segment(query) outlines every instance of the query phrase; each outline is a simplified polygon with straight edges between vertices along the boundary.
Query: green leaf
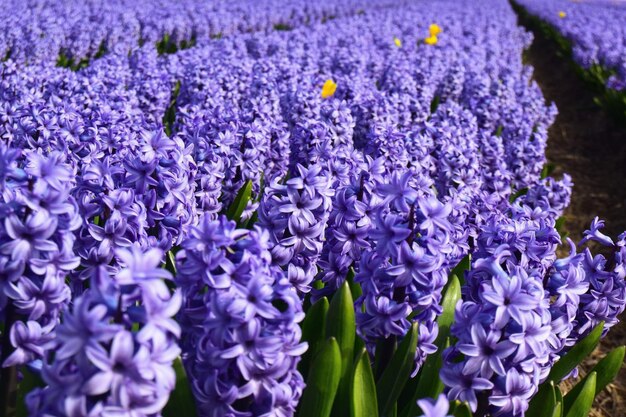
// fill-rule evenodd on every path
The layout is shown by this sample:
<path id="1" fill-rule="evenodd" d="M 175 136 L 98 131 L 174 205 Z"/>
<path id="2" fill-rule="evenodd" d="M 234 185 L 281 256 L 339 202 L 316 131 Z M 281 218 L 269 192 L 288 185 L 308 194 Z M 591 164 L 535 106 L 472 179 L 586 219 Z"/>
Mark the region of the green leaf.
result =
<path id="1" fill-rule="evenodd" d="M 471 270 L 471 254 L 469 254 L 464 257 L 454 269 L 450 272 L 450 276 L 455 275 L 457 276 L 461 285 L 465 284 L 464 283 L 464 273 Z M 450 282 L 449 280 L 448 286 Z"/>
<path id="2" fill-rule="evenodd" d="M 601 322 L 584 338 L 575 345 L 562 357 L 554 365 L 549 375 L 548 379 L 558 383 L 564 378 L 590 354 L 596 347 L 600 339 L 604 326 L 604 322 Z"/>
<path id="3" fill-rule="evenodd" d="M 457 400 L 453 402 L 450 410 L 450 414 L 456 417 L 472 417 L 472 413 L 471 409 L 468 404 L 468 403 L 465 402 L 461 403 L 461 402 Z"/>
<path id="4" fill-rule="evenodd" d="M 170 98 L 170 102 L 167 108 L 164 113 L 162 121 L 163 127 L 164 125 L 164 130 L 167 136 L 172 136 L 172 128 L 175 122 L 176 118 L 176 105 L 178 97 L 180 93 L 181 85 L 181 81 L 177 80 L 172 91 Z"/>
<path id="5" fill-rule="evenodd" d="M 554 390 L 556 398 L 556 405 L 561 404 L 560 410 L 560 416 L 564 415 L 563 414 L 563 406 L 562 408 L 563 400 L 563 396 L 560 388 L 559 385 L 554 385 Z"/>
<path id="6" fill-rule="evenodd" d="M 552 417 L 557 401 L 557 397 L 553 381 L 548 381 L 549 383 L 541 385 L 537 394 L 533 397 L 525 414 L 529 416 L 544 417 Z"/>
<path id="7" fill-rule="evenodd" d="M 418 399 L 425 398 L 435 398 L 443 391 L 444 387 L 439 377 L 439 372 L 443 363 L 442 358 L 443 350 L 450 345 L 449 334 L 450 336 L 450 327 L 453 323 L 456 304 L 461 297 L 461 287 L 457 275 L 453 274 L 449 280 L 442 299 L 442 313 L 437 319 L 439 331 L 435 344 L 438 348 L 437 352 L 428 356 L 421 370 L 416 384 L 410 382 L 407 384 L 413 391 L 411 399 L 403 409 L 400 415 L 403 417 L 413 417 L 418 415 L 419 409 L 416 403 Z M 469 257 L 467 263 L 469 265 Z"/>
<path id="8" fill-rule="evenodd" d="M 414 379 L 409 381 L 405 388 L 405 393 L 408 389 L 410 396 L 405 396 L 404 391 L 399 402 L 404 405 L 400 413 L 400 417 L 414 417 L 420 414 L 420 409 L 416 401 L 423 398 L 436 398 L 445 388 L 443 383 L 439 377 L 439 372 L 443 366 L 442 351 L 450 346 L 450 339 L 447 338 L 437 352 L 428 356 L 426 361 L 422 367 L 418 376 Z"/>
<path id="9" fill-rule="evenodd" d="M 543 166 L 542 171 L 540 177 L 542 179 L 544 179 L 551 175 L 554 171 L 556 167 L 554 164 L 550 163 L 547 163 Z"/>
<path id="10" fill-rule="evenodd" d="M 409 377 L 414 366 L 415 354 L 417 346 L 418 332 L 418 325 L 415 321 L 402 341 L 377 383 L 377 393 L 379 404 L 380 416 L 387 417 L 391 415 L 398 399 Z"/>
<path id="11" fill-rule="evenodd" d="M 240 222 L 241 216 L 251 198 L 252 188 L 252 181 L 248 180 L 242 187 L 237 194 L 233 202 L 229 208 L 226 214 L 228 218 L 237 222 L 238 223 Z"/>
<path id="12" fill-rule="evenodd" d="M 435 113 L 440 103 L 440 97 L 438 96 L 434 96 L 431 102 L 430 111 L 431 113 Z"/>
<path id="13" fill-rule="evenodd" d="M 626 350 L 625 346 L 621 346 L 612 350 L 592 368 L 587 376 L 576 384 L 564 397 L 563 407 L 566 414 L 571 410 L 574 403 L 582 391 L 585 381 L 589 378 L 589 374 L 595 372 L 597 376 L 596 381 L 596 395 L 600 392 L 616 377 L 620 370 L 623 363 Z"/>
<path id="14" fill-rule="evenodd" d="M 557 402 L 550 417 L 562 417 L 563 415 L 563 403 L 561 402 Z"/>
<path id="15" fill-rule="evenodd" d="M 329 417 L 331 412 L 334 401 L 341 376 L 341 355 L 339 346 L 336 339 L 332 337 L 325 341 L 318 354 L 315 358 L 309 374 L 300 404 L 298 417 Z"/>
<path id="16" fill-rule="evenodd" d="M 365 342 L 357 334 L 357 336 L 355 339 L 355 344 L 354 348 L 355 354 L 355 359 L 357 358 L 359 354 L 362 349 L 366 348 Z"/>
<path id="17" fill-rule="evenodd" d="M 39 375 L 31 371 L 24 365 L 20 370 L 22 375 L 22 379 L 18 385 L 16 411 L 18 417 L 28 417 L 28 412 L 25 401 L 26 396 L 36 388 L 44 387 L 46 385 Z"/>
<path id="18" fill-rule="evenodd" d="M 354 282 L 355 272 L 354 268 L 352 267 L 351 266 L 347 275 L 346 280 L 348 281 L 351 291 L 353 299 L 354 300 L 358 299 L 362 294 L 362 289 L 359 283 Z"/>
<path id="19" fill-rule="evenodd" d="M 511 203 L 515 202 L 518 198 L 522 196 L 527 194 L 529 190 L 527 189 L 529 188 L 525 187 L 517 191 L 510 196 L 509 201 Z"/>
<path id="20" fill-rule="evenodd" d="M 377 341 L 375 349 L 374 365 L 374 369 L 375 379 L 378 381 L 389 364 L 396 351 L 398 346 L 397 339 L 395 336 L 391 336 L 385 339 L 381 339 Z"/>
<path id="21" fill-rule="evenodd" d="M 334 295 L 331 301 L 327 316 L 326 333 L 326 337 L 336 337 L 341 353 L 341 379 L 336 400 L 333 410 L 333 415 L 339 417 L 348 415 L 350 405 L 349 396 L 351 367 L 354 362 L 354 348 L 356 333 L 356 329 L 354 305 L 350 288 L 348 282 L 344 282 Z"/>
<path id="22" fill-rule="evenodd" d="M 290 26 L 291 25 L 280 23 L 274 25 L 274 30 L 279 31 L 288 31 L 292 30 L 292 27 Z"/>
<path id="23" fill-rule="evenodd" d="M 184 367 L 179 356 L 174 362 L 174 368 L 176 375 L 176 386 L 174 390 L 171 394 L 169 400 L 162 413 L 163 417 L 175 417 L 184 416 L 195 417 L 197 414 L 195 404 L 195 400 L 191 391 L 191 388 Z"/>
<path id="24" fill-rule="evenodd" d="M 378 405 L 377 400 L 376 387 L 370 362 L 369 355 L 364 347 L 357 356 L 352 377 L 350 417 L 378 417 Z"/>
<path id="25" fill-rule="evenodd" d="M 435 342 L 436 346 L 441 346 L 450 333 L 450 328 L 454 321 L 455 308 L 458 302 L 461 298 L 461 286 L 458 275 L 452 275 L 447 284 L 447 287 L 444 292 L 441 305 L 442 307 L 442 314 L 437 319 L 439 332 Z"/>
<path id="26" fill-rule="evenodd" d="M 580 394 L 577 396 L 570 409 L 565 415 L 567 417 L 587 417 L 592 406 L 596 393 L 596 372 L 591 372 L 582 387 Z"/>
<path id="27" fill-rule="evenodd" d="M 303 355 L 298 367 L 304 379 L 306 380 L 313 359 L 323 344 L 326 326 L 326 319 L 329 307 L 329 303 L 327 298 L 323 297 L 309 308 L 302 323 L 302 341 L 308 342 L 308 349 Z"/>
<path id="28" fill-rule="evenodd" d="M 166 260 L 165 269 L 170 272 L 175 277 L 177 273 L 176 264 L 174 252 L 171 250 L 167 252 L 166 256 Z"/>

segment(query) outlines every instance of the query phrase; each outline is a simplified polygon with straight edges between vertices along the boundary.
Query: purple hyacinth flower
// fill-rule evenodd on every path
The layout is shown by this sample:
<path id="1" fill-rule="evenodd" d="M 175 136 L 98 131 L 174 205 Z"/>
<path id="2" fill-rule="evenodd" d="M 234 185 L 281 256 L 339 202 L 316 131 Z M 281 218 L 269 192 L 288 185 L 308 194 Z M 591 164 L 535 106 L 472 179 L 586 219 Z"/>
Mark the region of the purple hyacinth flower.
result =
<path id="1" fill-rule="evenodd" d="M 449 402 L 447 398 L 444 394 L 440 394 L 436 400 L 430 399 L 431 398 L 418 400 L 417 402 L 423 413 L 422 417 L 453 417 L 448 414 L 449 408 Z"/>
<path id="2" fill-rule="evenodd" d="M 595 217 L 592 222 L 589 230 L 584 231 L 583 235 L 584 235 L 583 239 L 579 242 L 579 246 L 584 244 L 587 242 L 592 240 L 606 246 L 614 246 L 613 240 L 599 231 L 604 228 L 605 224 L 604 220 L 600 220 L 599 217 Z"/>
<path id="3" fill-rule="evenodd" d="M 493 277 L 491 281 L 491 286 L 487 284 L 482 296 L 486 301 L 496 306 L 494 325 L 500 328 L 506 325 L 508 321 L 511 317 L 520 324 L 524 324 L 524 312 L 529 311 L 536 307 L 537 303 L 536 299 L 530 295 L 522 292 L 522 279 L 515 274 L 507 278 L 503 277 Z"/>
<path id="4" fill-rule="evenodd" d="M 440 378 L 447 386 L 452 387 L 448 393 L 448 398 L 452 400 L 458 400 L 462 402 L 467 402 L 472 410 L 476 410 L 478 402 L 476 395 L 476 391 L 491 390 L 494 386 L 492 382 L 485 378 L 480 377 L 475 374 L 466 375 L 463 369 L 464 365 L 463 362 L 449 366 L 442 367 L 440 374 Z"/>
<path id="5" fill-rule="evenodd" d="M 531 398 L 534 394 L 536 390 L 532 383 L 531 377 L 526 374 L 518 372 L 516 368 L 512 368 L 507 371 L 505 382 L 504 392 L 498 393 L 495 395 L 491 395 L 489 399 L 491 404 L 498 408 L 500 414 L 517 416 L 522 415 L 528 408 L 528 404 Z"/>
<path id="6" fill-rule="evenodd" d="M 469 358 L 466 363 L 463 372 L 467 374 L 472 374 L 480 372 L 480 375 L 486 378 L 491 378 L 494 372 L 499 375 L 504 376 L 506 372 L 502 361 L 509 357 L 516 349 L 516 345 L 509 341 L 500 341 L 501 336 L 501 332 L 497 330 L 491 330 L 487 334 L 481 324 L 474 324 L 471 329 L 471 333 L 472 343 L 462 343 L 457 346 L 458 350 Z"/>

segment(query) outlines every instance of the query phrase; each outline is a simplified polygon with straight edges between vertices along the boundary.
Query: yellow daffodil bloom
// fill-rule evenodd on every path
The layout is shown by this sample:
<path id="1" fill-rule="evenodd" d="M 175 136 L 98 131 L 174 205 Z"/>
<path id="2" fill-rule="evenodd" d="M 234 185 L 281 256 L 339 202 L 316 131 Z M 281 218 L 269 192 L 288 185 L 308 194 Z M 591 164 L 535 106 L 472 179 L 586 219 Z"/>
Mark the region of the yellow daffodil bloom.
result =
<path id="1" fill-rule="evenodd" d="M 394 43 L 396 46 L 397 47 L 402 47 L 402 43 L 400 39 L 396 37 L 394 37 Z"/>
<path id="2" fill-rule="evenodd" d="M 321 94 L 322 98 L 328 98 L 333 96 L 336 91 L 337 85 L 332 79 L 329 79 L 324 83 Z"/>
<path id="3" fill-rule="evenodd" d="M 440 26 L 436 24 L 431 24 L 429 27 L 429 32 L 431 37 L 435 37 L 442 32 L 442 30 Z"/>
<path id="4" fill-rule="evenodd" d="M 564 18 L 566 17 L 566 13 L 564 11 L 560 11 L 558 14 L 560 18 Z"/>
<path id="5" fill-rule="evenodd" d="M 435 45 L 437 42 L 438 41 L 437 36 L 430 36 L 426 38 L 425 37 L 424 41 L 426 44 L 431 45 Z"/>

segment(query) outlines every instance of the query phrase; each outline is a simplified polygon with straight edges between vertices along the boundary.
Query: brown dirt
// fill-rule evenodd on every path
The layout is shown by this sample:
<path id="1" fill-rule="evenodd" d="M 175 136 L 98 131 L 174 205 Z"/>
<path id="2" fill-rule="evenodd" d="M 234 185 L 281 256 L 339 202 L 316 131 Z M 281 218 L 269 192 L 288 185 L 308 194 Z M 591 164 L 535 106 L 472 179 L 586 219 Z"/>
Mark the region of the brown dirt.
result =
<path id="1" fill-rule="evenodd" d="M 575 184 L 571 204 L 565 213 L 565 229 L 574 240 L 578 240 L 595 215 L 606 220 L 606 233 L 614 237 L 626 229 L 626 164 L 626 126 L 617 125 L 601 108 L 594 104 L 593 94 L 585 83 L 579 78 L 571 61 L 557 53 L 558 47 L 535 30 L 535 40 L 526 54 L 526 63 L 534 67 L 534 78 L 541 88 L 547 101 L 555 102 L 559 110 L 559 115 L 549 132 L 547 159 L 556 166 L 554 175 L 558 177 L 565 171 L 571 175 Z M 611 417 L 626 415 L 626 367 L 623 367 L 615 382 L 596 398 L 590 417 Z M 622 323 L 613 328 L 590 359 L 584 363 L 581 374 L 593 366 L 600 358 L 614 347 L 626 344 L 626 315 L 622 315 Z M 522 26 L 527 22 L 521 21 Z"/>

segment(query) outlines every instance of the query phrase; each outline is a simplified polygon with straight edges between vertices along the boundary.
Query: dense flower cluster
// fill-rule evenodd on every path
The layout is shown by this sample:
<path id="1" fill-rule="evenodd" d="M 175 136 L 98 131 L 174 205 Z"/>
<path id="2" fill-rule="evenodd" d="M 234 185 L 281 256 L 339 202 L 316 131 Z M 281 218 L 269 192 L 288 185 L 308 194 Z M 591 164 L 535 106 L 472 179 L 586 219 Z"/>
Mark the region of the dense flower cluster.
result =
<path id="1" fill-rule="evenodd" d="M 573 56 L 577 63 L 587 70 L 593 65 L 599 65 L 610 71 L 611 75 L 607 81 L 607 87 L 614 90 L 626 91 L 626 31 L 624 27 L 626 19 L 626 8 L 623 3 L 604 1 L 576 2 L 561 0 L 548 2 L 537 0 L 518 0 L 530 13 L 539 17 L 554 26 L 572 45 Z"/>
<path id="2" fill-rule="evenodd" d="M 597 325 L 604 321 L 604 333 L 614 325 L 626 302 L 626 284 L 624 280 L 623 235 L 617 245 L 599 231 L 604 224 L 596 218 L 580 243 L 594 240 L 613 249 L 614 259 L 609 263 L 602 254 L 593 256 L 588 248 L 578 255 L 573 242 L 570 257 L 556 260 L 555 250 L 559 239 L 551 225 L 550 212 L 528 209 L 515 213 L 507 228 L 486 229 L 479 237 L 478 248 L 471 272 L 466 274 L 466 285 L 463 289 L 463 302 L 457 305 L 452 331 L 459 341 L 445 352 L 447 366 L 442 368 L 441 378 L 449 388 L 448 397 L 467 401 L 474 408 L 489 406 L 496 415 L 521 415 L 526 409 L 539 384 L 546 378 L 552 364 L 571 346 L 587 334 Z"/>
<path id="3" fill-rule="evenodd" d="M 0 307 L 4 317 L 5 331 L 9 332 L 14 352 L 3 351 L 3 366 L 21 365 L 41 358 L 50 345 L 62 310 L 71 300 L 71 292 L 66 282 L 69 273 L 79 266 L 81 260 L 74 252 L 75 237 L 73 233 L 81 224 L 76 202 L 70 195 L 75 179 L 63 153 L 53 152 L 46 156 L 32 150 L 21 153 L 0 143 L 0 211 L 2 219 L 0 226 Z"/>
<path id="4" fill-rule="evenodd" d="M 306 345 L 300 342 L 303 305 L 334 293 L 350 276 L 363 293 L 354 301 L 358 332 L 372 352 L 377 344 L 402 339 L 413 321 L 420 323 L 416 370 L 435 349 L 442 294 L 450 270 L 469 253 L 475 259 L 465 282 L 453 332 L 458 340 L 445 355 L 448 365 L 442 375 L 450 398 L 485 402 L 502 415 L 519 415 L 555 360 L 600 320 L 610 327 L 624 307 L 625 235 L 614 241 L 600 233 L 602 222 L 595 221 L 583 241 L 597 240 L 614 253 L 610 260 L 585 250 L 557 260 L 556 247 L 561 242 L 555 224 L 570 200 L 572 179 L 542 178 L 548 129 L 557 109 L 547 104 L 520 56 L 531 40 L 506 2 L 491 0 L 446 0 L 424 5 L 407 0 L 281 1 L 184 1 L 46 2 L 29 0 L 0 21 L 0 49 L 9 52 L 0 68 L 0 315 L 5 321 L 4 366 L 27 365 L 40 371 L 46 386 L 28 396 L 33 416 L 159 415 L 174 385 L 172 360 L 180 354 L 201 416 L 292 416 L 305 386 L 297 367 Z M 421 403 L 425 415 L 446 415 L 443 396 L 435 404 Z M 67 60 L 84 61 L 82 68 L 67 68 Z M 237 206 L 247 189 L 251 195 L 244 208 Z"/>
<path id="5" fill-rule="evenodd" d="M 321 252 L 325 234 L 324 233 L 331 206 L 331 198 L 333 194 L 328 176 L 321 173 L 321 166 L 311 165 L 308 169 L 298 165 L 298 176 L 291 178 L 283 185 L 276 182 L 270 186 L 266 188 L 263 202 L 259 209 L 259 220 L 258 225 L 270 232 L 272 258 L 274 262 L 288 270 L 288 279 L 301 293 L 310 291 L 310 285 L 317 273 L 317 261 Z"/>
<path id="6" fill-rule="evenodd" d="M 373 207 L 372 226 L 369 234 L 371 243 L 369 250 L 365 250 L 361 257 L 355 281 L 361 284 L 363 295 L 356 304 L 358 308 L 357 321 L 359 333 L 364 340 L 371 343 L 391 336 L 402 337 L 410 326 L 409 318 L 419 322 L 419 366 L 427 354 L 437 350 L 433 343 L 437 335 L 435 319 L 440 312 L 441 291 L 447 280 L 448 273 L 451 268 L 448 257 L 455 261 L 460 260 L 454 250 L 453 228 L 448 218 L 452 210 L 451 204 L 444 204 L 429 194 L 419 193 L 410 171 L 404 174 L 394 173 L 390 184 L 382 184 L 378 189 L 380 205 Z"/>
<path id="7" fill-rule="evenodd" d="M 49 2 L 44 0 L 13 0 L 6 3 L 0 15 L 0 58 L 9 59 L 25 64 L 42 63 L 50 65 L 59 63 L 79 66 L 108 53 L 126 54 L 146 44 L 170 52 L 208 42 L 213 39 L 240 33 L 290 29 L 294 27 L 360 13 L 369 3 L 364 0 L 319 0 L 310 4 L 297 0 L 241 0 L 233 1 L 215 0 L 204 2 L 193 0 L 173 2 L 161 0 L 119 0 L 108 2 L 102 0 Z M 394 1 L 377 0 L 375 7 L 382 7 Z"/>
<path id="8" fill-rule="evenodd" d="M 165 281 L 172 279 L 171 274 L 160 267 L 163 252 L 155 248 L 144 251 L 137 246 L 116 251 L 116 257 L 121 266 L 113 273 L 102 267 L 91 276 L 89 289 L 74 298 L 72 307 L 65 310 L 62 323 L 57 328 L 53 346 L 46 356 L 41 374 L 47 387 L 30 392 L 27 402 L 30 416 L 83 416 L 116 415 L 151 416 L 159 413 L 167 402 L 177 380 L 171 365 L 181 352 L 176 340 L 180 335 L 180 325 L 173 319 L 181 304 L 180 293 L 171 294 Z"/>
<path id="9" fill-rule="evenodd" d="M 183 293 L 183 306 L 180 316 L 183 332 L 181 343 L 184 363 L 192 384 L 200 416 L 218 417 L 227 416 L 293 415 L 304 386 L 301 375 L 295 370 L 300 356 L 306 349 L 306 344 L 300 343 L 301 333 L 298 324 L 304 316 L 298 295 L 282 270 L 272 263 L 272 257 L 269 251 L 269 234 L 261 229 L 249 230 L 236 229 L 236 224 L 223 217 L 213 221 L 206 215 L 184 242 L 182 251 L 177 256 L 178 273 L 176 280 Z"/>

